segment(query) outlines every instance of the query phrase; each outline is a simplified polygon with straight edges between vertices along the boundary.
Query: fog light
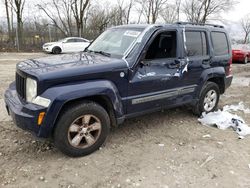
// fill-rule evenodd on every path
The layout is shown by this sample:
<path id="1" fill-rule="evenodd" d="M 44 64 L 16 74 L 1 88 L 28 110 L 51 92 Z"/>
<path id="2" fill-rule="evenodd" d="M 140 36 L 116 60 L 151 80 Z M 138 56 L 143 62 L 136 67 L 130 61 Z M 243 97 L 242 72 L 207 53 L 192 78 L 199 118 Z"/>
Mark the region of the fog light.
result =
<path id="1" fill-rule="evenodd" d="M 40 112 L 38 118 L 38 125 L 40 126 L 42 124 L 45 114 L 45 112 Z"/>

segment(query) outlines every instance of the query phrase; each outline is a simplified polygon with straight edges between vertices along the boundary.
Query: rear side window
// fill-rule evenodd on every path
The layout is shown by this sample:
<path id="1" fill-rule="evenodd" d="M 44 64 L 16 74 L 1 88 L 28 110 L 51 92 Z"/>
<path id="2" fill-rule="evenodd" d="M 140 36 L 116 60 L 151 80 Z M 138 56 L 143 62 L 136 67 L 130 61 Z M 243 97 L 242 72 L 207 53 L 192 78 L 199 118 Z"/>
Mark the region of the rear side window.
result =
<path id="1" fill-rule="evenodd" d="M 193 31 L 187 31 L 186 34 L 186 42 L 187 52 L 187 56 L 191 57 L 194 56 L 206 56 L 208 54 L 207 45 L 206 35 L 205 32 Z"/>
<path id="2" fill-rule="evenodd" d="M 229 49 L 227 37 L 225 33 L 219 32 L 213 32 L 211 33 L 212 39 L 212 40 L 215 56 L 217 56 L 228 55 L 229 53 Z"/>
<path id="3" fill-rule="evenodd" d="M 87 41 L 83 39 L 78 38 L 74 40 L 76 40 L 76 42 L 87 42 Z"/>

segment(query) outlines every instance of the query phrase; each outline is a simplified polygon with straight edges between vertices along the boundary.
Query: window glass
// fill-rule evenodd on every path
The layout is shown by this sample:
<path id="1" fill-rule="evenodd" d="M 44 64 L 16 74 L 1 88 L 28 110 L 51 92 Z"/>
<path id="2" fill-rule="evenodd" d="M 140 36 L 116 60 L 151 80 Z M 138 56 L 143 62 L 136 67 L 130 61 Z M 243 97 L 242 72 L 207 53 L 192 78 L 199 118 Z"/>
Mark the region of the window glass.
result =
<path id="1" fill-rule="evenodd" d="M 102 51 L 111 54 L 111 56 L 113 55 L 122 57 L 129 48 L 140 35 L 142 33 L 142 29 L 130 28 L 112 28 L 114 29 L 109 29 L 100 35 L 88 48 L 88 50 L 93 51 Z"/>
<path id="2" fill-rule="evenodd" d="M 86 42 L 86 40 L 79 38 L 78 38 L 74 40 L 76 40 L 76 42 Z"/>
<path id="3" fill-rule="evenodd" d="M 213 32 L 211 33 L 213 45 L 215 56 L 218 56 L 225 55 L 229 54 L 229 48 L 226 35 L 224 34 L 226 33 L 218 32 Z"/>
<path id="4" fill-rule="evenodd" d="M 160 59 L 171 58 L 175 58 L 176 56 L 176 48 L 177 44 L 176 37 L 176 32 L 174 31 L 167 31 L 157 35 L 149 47 L 147 51 L 147 53 L 145 59 Z"/>
<path id="5" fill-rule="evenodd" d="M 67 42 L 70 43 L 75 42 L 75 39 L 68 39 Z"/>
<path id="6" fill-rule="evenodd" d="M 207 47 L 207 43 L 206 36 L 205 32 L 201 32 L 202 44 L 202 53 L 203 55 L 207 55 L 208 54 Z"/>
<path id="7" fill-rule="evenodd" d="M 206 36 L 205 32 L 193 31 L 187 31 L 186 34 L 186 42 L 187 52 L 187 56 L 191 57 L 194 56 L 203 56 L 207 55 L 207 45 Z"/>

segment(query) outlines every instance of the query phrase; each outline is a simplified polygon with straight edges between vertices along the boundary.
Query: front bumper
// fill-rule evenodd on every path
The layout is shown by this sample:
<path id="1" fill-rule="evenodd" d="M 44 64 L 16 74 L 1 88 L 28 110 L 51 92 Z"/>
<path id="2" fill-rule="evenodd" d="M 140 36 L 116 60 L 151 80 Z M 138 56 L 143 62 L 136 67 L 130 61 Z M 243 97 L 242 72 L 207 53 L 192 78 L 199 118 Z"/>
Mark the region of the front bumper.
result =
<path id="1" fill-rule="evenodd" d="M 15 83 L 13 82 L 6 91 L 5 94 L 5 102 L 8 113 L 12 118 L 14 122 L 17 126 L 34 134 L 38 137 L 44 137 L 44 138 L 48 137 L 48 135 L 43 133 L 48 132 L 43 130 L 46 129 L 46 128 L 44 120 L 40 127 L 37 123 L 38 117 L 40 112 L 45 112 L 48 110 L 47 109 L 41 106 L 29 103 L 26 102 L 19 98 L 17 93 L 16 90 Z"/>
<path id="2" fill-rule="evenodd" d="M 48 47 L 43 47 L 43 51 L 50 53 L 52 52 L 52 48 L 50 46 Z"/>

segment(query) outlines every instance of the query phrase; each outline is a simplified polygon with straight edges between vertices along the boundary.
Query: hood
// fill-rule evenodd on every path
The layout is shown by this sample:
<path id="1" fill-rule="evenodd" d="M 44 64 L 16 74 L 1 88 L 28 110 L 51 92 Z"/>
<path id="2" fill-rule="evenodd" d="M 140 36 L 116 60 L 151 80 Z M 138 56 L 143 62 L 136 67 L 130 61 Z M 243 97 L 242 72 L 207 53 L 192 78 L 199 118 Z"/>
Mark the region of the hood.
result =
<path id="1" fill-rule="evenodd" d="M 57 55 L 42 58 L 26 60 L 17 64 L 17 70 L 37 78 L 38 79 L 46 80 L 63 77 L 62 78 L 82 76 L 86 74 L 90 74 L 104 72 L 109 72 L 115 70 L 120 70 L 128 67 L 124 60 L 120 59 L 112 58 L 97 54 L 81 52 L 78 53 Z"/>
<path id="2" fill-rule="evenodd" d="M 44 43 L 43 46 L 53 45 L 59 42 L 47 42 L 49 43 Z"/>

